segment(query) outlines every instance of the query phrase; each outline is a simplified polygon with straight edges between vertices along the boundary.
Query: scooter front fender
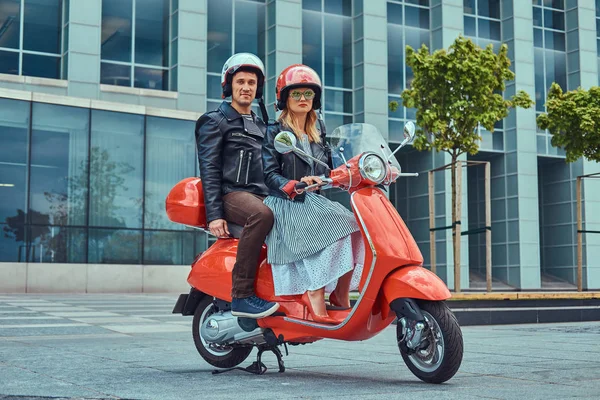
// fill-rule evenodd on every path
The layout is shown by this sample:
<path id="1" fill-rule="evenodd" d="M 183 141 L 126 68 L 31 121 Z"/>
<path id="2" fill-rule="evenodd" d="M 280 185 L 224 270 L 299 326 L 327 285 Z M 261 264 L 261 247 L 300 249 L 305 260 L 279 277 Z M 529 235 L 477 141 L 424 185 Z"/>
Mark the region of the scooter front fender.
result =
<path id="1" fill-rule="evenodd" d="M 385 303 L 389 305 L 394 300 L 400 298 L 405 298 L 420 299 L 434 301 L 442 301 L 450 298 L 451 294 L 446 285 L 439 277 L 427 269 L 420 266 L 406 266 L 393 271 L 385 278 L 381 289 Z"/>

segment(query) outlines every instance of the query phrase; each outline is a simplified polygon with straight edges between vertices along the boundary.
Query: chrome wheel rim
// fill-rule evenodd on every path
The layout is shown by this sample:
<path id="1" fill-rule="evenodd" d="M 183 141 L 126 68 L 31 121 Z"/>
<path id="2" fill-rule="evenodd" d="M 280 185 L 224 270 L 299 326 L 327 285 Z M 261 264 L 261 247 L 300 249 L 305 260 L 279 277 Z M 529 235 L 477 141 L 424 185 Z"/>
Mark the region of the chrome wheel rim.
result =
<path id="1" fill-rule="evenodd" d="M 440 366 L 444 358 L 445 350 L 445 346 L 442 331 L 437 322 L 430 313 L 422 310 L 422 312 L 428 327 L 428 332 L 423 338 L 423 340 L 427 339 L 430 343 L 425 349 L 419 350 L 408 356 L 413 365 L 423 372 L 430 373 L 436 371 Z"/>
<path id="2" fill-rule="evenodd" d="M 205 349 L 211 354 L 218 357 L 223 357 L 230 353 L 233 349 L 229 346 L 220 346 L 216 344 L 208 342 L 202 336 L 201 332 L 202 332 L 201 328 L 207 318 L 214 314 L 214 305 L 211 303 L 204 309 L 200 318 L 199 325 L 199 336 L 202 344 Z"/>

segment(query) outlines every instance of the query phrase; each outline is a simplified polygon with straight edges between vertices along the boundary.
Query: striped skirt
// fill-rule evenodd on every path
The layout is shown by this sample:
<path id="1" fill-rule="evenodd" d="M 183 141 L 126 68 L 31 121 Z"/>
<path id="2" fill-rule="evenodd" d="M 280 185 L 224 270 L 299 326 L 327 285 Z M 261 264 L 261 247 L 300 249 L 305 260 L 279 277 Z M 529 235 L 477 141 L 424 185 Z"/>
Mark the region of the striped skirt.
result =
<path id="1" fill-rule="evenodd" d="M 272 196 L 267 197 L 264 202 L 274 213 L 274 226 L 266 239 L 267 249 L 267 259 L 272 268 L 276 295 L 284 295 L 301 294 L 308 290 L 315 290 L 325 286 L 327 293 L 334 289 L 339 277 L 354 269 L 351 289 L 356 289 L 360 278 L 364 256 L 364 246 L 358 225 L 353 214 L 340 204 L 315 193 L 307 193 L 303 203 Z"/>

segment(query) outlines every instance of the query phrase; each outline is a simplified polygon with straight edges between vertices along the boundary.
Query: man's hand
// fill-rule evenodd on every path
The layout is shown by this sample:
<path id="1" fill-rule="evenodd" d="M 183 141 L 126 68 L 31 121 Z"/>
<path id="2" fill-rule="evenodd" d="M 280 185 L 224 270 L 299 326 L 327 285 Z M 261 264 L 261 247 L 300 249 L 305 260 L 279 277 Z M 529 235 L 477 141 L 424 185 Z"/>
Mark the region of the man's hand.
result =
<path id="1" fill-rule="evenodd" d="M 301 178 L 301 182 L 305 182 L 308 185 L 319 184 L 320 186 L 323 182 L 319 177 L 315 176 L 308 176 Z M 317 187 L 315 187 L 313 188 L 308 190 L 313 191 L 320 189 Z"/>
<path id="2" fill-rule="evenodd" d="M 230 236 L 230 232 L 228 230 L 227 222 L 223 219 L 217 219 L 210 222 L 208 227 L 211 233 L 217 237 L 228 237 Z"/>

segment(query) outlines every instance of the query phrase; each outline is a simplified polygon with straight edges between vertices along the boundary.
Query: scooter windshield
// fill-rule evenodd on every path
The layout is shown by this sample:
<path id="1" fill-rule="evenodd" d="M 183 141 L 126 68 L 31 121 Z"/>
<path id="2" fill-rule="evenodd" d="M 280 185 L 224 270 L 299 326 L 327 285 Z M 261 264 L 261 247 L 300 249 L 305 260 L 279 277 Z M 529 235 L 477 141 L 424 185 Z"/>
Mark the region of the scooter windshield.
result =
<path id="1" fill-rule="evenodd" d="M 349 160 L 356 156 L 366 152 L 372 152 L 377 154 L 387 160 L 400 171 L 400 166 L 394 155 L 389 158 L 392 153 L 386 141 L 376 127 L 372 125 L 361 123 L 354 123 L 340 126 L 331 133 L 327 135 L 332 151 L 332 158 L 334 169 L 344 164 L 343 158 Z"/>

